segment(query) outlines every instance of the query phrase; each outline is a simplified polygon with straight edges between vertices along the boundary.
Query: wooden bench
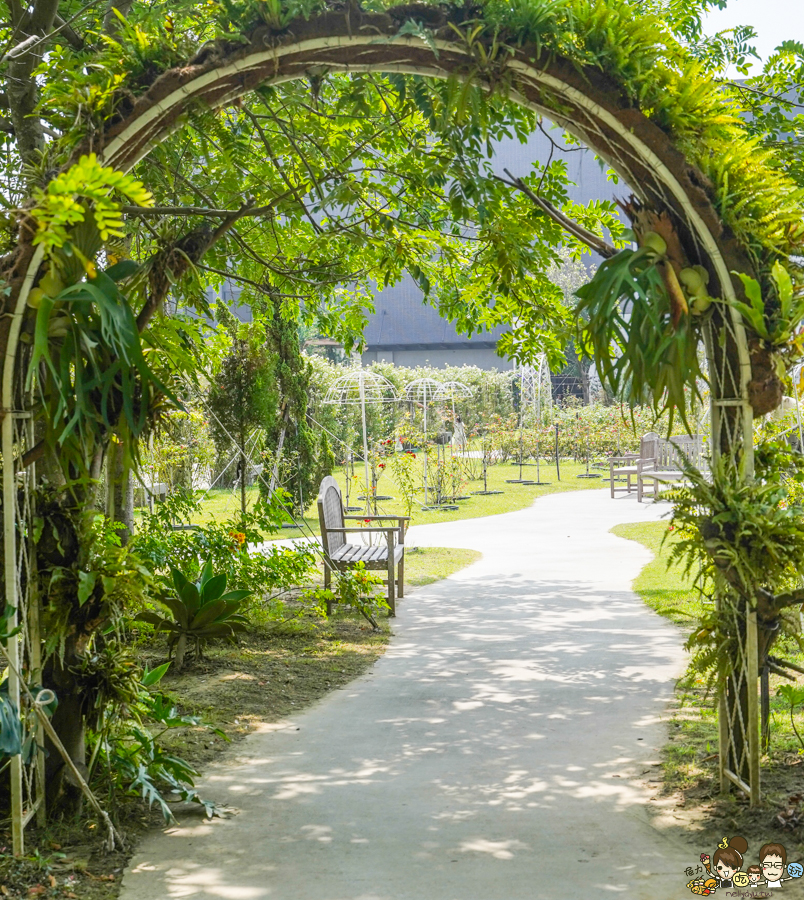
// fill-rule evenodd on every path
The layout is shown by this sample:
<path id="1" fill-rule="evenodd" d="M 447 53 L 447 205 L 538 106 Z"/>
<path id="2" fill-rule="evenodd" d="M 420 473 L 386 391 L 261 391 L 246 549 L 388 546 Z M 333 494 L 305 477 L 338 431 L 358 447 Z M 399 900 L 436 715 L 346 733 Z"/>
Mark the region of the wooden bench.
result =
<path id="1" fill-rule="evenodd" d="M 410 517 L 400 516 L 366 515 L 352 516 L 345 515 L 340 487 L 332 476 L 327 476 L 322 481 L 317 501 L 322 542 L 324 553 L 324 588 L 330 588 L 332 569 L 344 571 L 362 562 L 368 570 L 387 571 L 387 599 L 391 617 L 396 615 L 396 597 L 404 598 L 404 550 L 405 524 Z M 347 543 L 347 534 L 382 534 L 386 542 L 377 546 Z M 396 526 L 375 526 L 367 525 L 352 527 L 345 525 L 348 520 L 367 522 L 396 521 Z M 327 603 L 327 615 L 331 614 L 331 604 Z"/>
<path id="2" fill-rule="evenodd" d="M 684 436 L 667 439 L 660 439 L 656 459 L 642 467 L 637 477 L 637 499 L 641 503 L 645 492 L 645 482 L 652 482 L 652 496 L 654 500 L 658 495 L 661 484 L 676 483 L 684 480 L 685 474 L 680 465 L 683 455 L 689 463 L 698 469 L 703 469 L 705 465 L 703 453 L 703 435 Z"/>
<path id="3" fill-rule="evenodd" d="M 610 476 L 610 498 L 615 498 L 615 491 L 625 491 L 628 495 L 637 488 L 637 483 L 632 483 L 632 478 L 637 478 L 645 465 L 653 462 L 657 456 L 660 437 L 655 433 L 647 433 L 641 438 L 639 454 L 633 453 L 609 458 Z M 615 477 L 622 477 L 626 476 L 626 486 L 622 488 L 615 488 Z"/>

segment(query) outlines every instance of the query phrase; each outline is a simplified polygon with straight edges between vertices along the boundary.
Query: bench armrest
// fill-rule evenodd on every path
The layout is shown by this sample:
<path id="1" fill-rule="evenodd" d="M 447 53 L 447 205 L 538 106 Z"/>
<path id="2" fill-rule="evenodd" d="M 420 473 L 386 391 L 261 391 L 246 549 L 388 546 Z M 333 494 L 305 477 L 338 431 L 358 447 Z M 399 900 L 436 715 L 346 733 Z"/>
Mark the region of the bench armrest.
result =
<path id="1" fill-rule="evenodd" d="M 412 517 L 408 516 L 386 515 L 369 515 L 359 516 L 345 515 L 344 520 L 387 520 L 410 521 Z"/>
<path id="2" fill-rule="evenodd" d="M 399 533 L 402 531 L 397 527 L 375 527 L 353 528 L 346 528 L 328 527 L 325 529 L 327 533 L 340 533 L 344 534 L 351 533 L 378 533 L 387 534 L 393 532 Z"/>

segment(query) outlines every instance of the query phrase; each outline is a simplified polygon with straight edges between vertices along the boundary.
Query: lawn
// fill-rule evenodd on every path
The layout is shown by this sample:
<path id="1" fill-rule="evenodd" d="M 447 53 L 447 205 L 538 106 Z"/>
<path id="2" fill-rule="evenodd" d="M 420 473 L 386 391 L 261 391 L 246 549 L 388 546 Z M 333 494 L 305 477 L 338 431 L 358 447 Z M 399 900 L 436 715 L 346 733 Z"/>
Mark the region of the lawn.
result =
<path id="1" fill-rule="evenodd" d="M 692 578 L 685 577 L 680 566 L 670 563 L 670 554 L 676 542 L 673 532 L 669 532 L 667 522 L 620 524 L 611 530 L 615 535 L 641 543 L 654 554 L 654 559 L 647 564 L 634 582 L 633 587 L 649 607 L 679 625 L 690 626 L 701 607 L 701 600 L 694 587 Z"/>
<path id="2" fill-rule="evenodd" d="M 411 511 L 414 524 L 426 524 L 500 514 L 528 507 L 539 497 L 558 492 L 608 486 L 602 480 L 609 475 L 607 469 L 593 468 L 589 471 L 602 476 L 594 479 L 577 478 L 586 472 L 585 464 L 564 460 L 560 460 L 560 481 L 556 477 L 555 462 L 542 462 L 540 473 L 542 481 L 550 483 L 539 485 L 509 484 L 508 479 L 518 479 L 519 466 L 509 463 L 501 463 L 489 467 L 487 476 L 488 490 L 503 492 L 482 497 L 473 493 L 484 489 L 483 479 L 467 480 L 461 493 L 469 499 L 456 501 L 458 509 L 450 511 L 442 510 L 422 511 L 423 493 Z M 204 497 L 202 513 L 196 520 L 198 524 L 211 520 L 224 520 L 237 517 L 239 509 L 239 491 L 228 489 L 213 489 Z M 378 502 L 377 511 L 381 514 L 402 515 L 406 513 L 400 492 L 391 472 L 387 472 L 380 481 L 378 495 L 392 496 L 392 500 Z M 284 528 L 274 538 L 284 538 L 319 532 L 316 506 L 314 498 L 304 517 L 303 530 L 296 528 Z M 522 477 L 535 480 L 536 476 L 535 464 L 526 464 Z M 334 474 L 345 496 L 346 476 L 340 467 Z M 248 502 L 253 503 L 258 497 L 258 486 L 252 486 L 248 488 Z M 353 490 L 349 505 L 358 506 L 362 512 L 366 505 L 355 497 L 357 491 Z"/>

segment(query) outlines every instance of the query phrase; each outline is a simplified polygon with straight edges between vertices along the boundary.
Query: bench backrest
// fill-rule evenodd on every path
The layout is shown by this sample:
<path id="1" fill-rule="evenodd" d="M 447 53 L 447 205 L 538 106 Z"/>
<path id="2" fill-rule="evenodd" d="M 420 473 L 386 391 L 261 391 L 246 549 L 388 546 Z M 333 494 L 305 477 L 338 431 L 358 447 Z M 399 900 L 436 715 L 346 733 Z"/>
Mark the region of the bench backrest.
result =
<path id="1" fill-rule="evenodd" d="M 317 502 L 322 543 L 325 554 L 330 555 L 346 543 L 344 534 L 340 532 L 330 532 L 329 528 L 344 528 L 344 514 L 341 491 L 334 477 L 326 476 L 321 483 Z"/>
<path id="2" fill-rule="evenodd" d="M 658 433 L 647 433 L 641 438 L 640 445 L 640 452 L 639 456 L 641 460 L 656 460 L 659 452 L 659 447 L 661 440 Z"/>
<path id="3" fill-rule="evenodd" d="M 657 457 L 657 468 L 664 469 L 679 469 L 682 461 L 682 454 L 690 464 L 697 468 L 701 468 L 703 446 L 702 435 L 680 435 L 661 441 L 660 451 Z"/>

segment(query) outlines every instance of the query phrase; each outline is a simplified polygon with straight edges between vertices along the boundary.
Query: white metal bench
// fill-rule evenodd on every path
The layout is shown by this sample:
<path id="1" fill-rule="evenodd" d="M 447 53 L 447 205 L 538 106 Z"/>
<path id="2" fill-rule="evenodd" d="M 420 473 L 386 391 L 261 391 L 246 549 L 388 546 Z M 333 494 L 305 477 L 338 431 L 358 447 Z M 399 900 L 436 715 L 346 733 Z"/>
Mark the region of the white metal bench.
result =
<path id="1" fill-rule="evenodd" d="M 703 453 L 703 438 L 701 434 L 690 436 L 676 436 L 668 440 L 660 439 L 658 450 L 655 460 L 643 466 L 637 476 L 637 499 L 641 503 L 645 492 L 645 482 L 652 483 L 652 496 L 654 500 L 658 496 L 660 485 L 683 481 L 685 474 L 680 465 L 682 454 L 691 465 L 698 469 L 703 469 L 705 465 Z"/>
<path id="2" fill-rule="evenodd" d="M 391 617 L 396 615 L 396 597 L 404 598 L 404 550 L 405 524 L 410 517 L 373 515 L 345 516 L 340 488 L 332 476 L 326 476 L 322 481 L 317 501 L 322 542 L 324 553 L 324 588 L 330 588 L 332 569 L 344 571 L 362 562 L 366 569 L 387 571 L 387 598 Z M 347 543 L 346 534 L 380 534 L 385 536 L 385 543 L 373 546 L 362 543 Z M 365 522 L 396 521 L 396 526 L 379 526 L 365 525 L 348 528 L 345 523 L 350 520 Z M 331 614 L 331 604 L 327 603 L 327 614 Z"/>

